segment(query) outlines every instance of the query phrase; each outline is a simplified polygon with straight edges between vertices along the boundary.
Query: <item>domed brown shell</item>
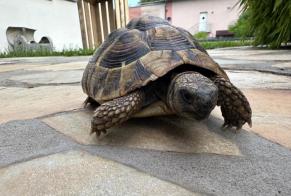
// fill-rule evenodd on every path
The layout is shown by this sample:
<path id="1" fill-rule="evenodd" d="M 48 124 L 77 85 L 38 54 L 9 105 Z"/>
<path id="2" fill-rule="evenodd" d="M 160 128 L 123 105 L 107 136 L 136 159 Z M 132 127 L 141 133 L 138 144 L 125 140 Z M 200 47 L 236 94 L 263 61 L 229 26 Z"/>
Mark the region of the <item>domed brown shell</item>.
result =
<path id="1" fill-rule="evenodd" d="M 89 96 L 95 99 L 96 101 L 101 102 L 123 96 L 132 91 L 146 85 L 151 81 L 163 76 L 171 70 L 183 64 L 187 64 L 206 69 L 227 79 L 227 75 L 219 66 L 219 65 L 210 58 L 207 53 L 197 42 L 190 33 L 183 29 L 170 25 L 167 21 L 157 17 L 149 16 L 144 16 L 130 21 L 126 27 L 116 30 L 109 35 L 106 40 L 96 51 L 90 60 L 84 72 L 82 80 L 82 87 L 84 92 Z"/>

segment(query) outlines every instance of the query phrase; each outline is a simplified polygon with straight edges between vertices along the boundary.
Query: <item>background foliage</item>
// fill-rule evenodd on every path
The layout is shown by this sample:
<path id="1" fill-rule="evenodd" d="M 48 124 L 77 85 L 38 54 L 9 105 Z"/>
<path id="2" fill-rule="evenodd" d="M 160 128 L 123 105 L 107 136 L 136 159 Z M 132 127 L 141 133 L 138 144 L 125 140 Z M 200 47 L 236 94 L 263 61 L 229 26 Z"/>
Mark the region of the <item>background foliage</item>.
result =
<path id="1" fill-rule="evenodd" d="M 254 33 L 253 31 L 250 27 L 250 15 L 249 11 L 245 11 L 245 12 L 241 14 L 237 22 L 229 27 L 229 31 L 234 33 L 236 38 L 237 37 L 244 39 L 249 37 L 253 37 Z"/>
<path id="2" fill-rule="evenodd" d="M 208 33 L 206 32 L 199 32 L 195 34 L 194 33 L 194 38 L 199 39 L 207 39 L 208 35 Z"/>
<path id="3" fill-rule="evenodd" d="M 254 44 L 257 45 L 263 44 L 269 45 L 273 48 L 277 48 L 281 46 L 281 43 L 286 43 L 291 40 L 291 0 L 241 0 L 240 4 L 245 12 L 247 12 L 247 21 L 246 25 L 250 25 L 249 32 L 251 33 L 253 32 L 255 37 Z"/>
<path id="4" fill-rule="evenodd" d="M 139 3 L 143 3 L 152 2 L 159 2 L 161 0 L 140 0 Z"/>

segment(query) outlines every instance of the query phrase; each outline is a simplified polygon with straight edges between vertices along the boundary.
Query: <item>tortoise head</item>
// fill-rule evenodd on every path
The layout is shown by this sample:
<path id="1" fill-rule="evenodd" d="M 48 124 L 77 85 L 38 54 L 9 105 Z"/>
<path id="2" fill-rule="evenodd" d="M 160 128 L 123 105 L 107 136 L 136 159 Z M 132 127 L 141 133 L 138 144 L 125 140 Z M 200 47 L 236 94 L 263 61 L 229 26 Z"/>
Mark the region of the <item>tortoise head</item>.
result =
<path id="1" fill-rule="evenodd" d="M 173 77 L 173 78 L 168 89 L 167 99 L 167 103 L 170 107 L 177 115 L 192 119 L 201 120 L 207 118 L 216 105 L 218 98 L 218 89 L 214 83 L 208 78 L 197 72 L 183 72 Z"/>

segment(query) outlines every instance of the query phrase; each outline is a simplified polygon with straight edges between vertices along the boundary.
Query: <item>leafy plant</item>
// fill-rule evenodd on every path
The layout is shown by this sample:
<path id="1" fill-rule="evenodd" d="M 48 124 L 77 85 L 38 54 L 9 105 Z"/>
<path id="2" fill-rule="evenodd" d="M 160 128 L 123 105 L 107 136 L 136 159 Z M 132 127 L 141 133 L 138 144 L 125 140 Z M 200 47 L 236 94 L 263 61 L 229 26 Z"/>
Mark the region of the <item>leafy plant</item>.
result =
<path id="1" fill-rule="evenodd" d="M 249 12 L 249 16 L 248 19 L 250 24 L 250 28 L 254 33 L 255 37 L 254 44 L 257 45 L 269 45 L 273 48 L 277 48 L 281 46 L 282 43 L 286 43 L 291 40 L 291 0 L 241 0 L 240 5 L 243 9 L 245 11 Z"/>
<path id="2" fill-rule="evenodd" d="M 235 35 L 235 37 L 243 38 L 244 39 L 248 37 L 253 37 L 254 32 L 253 31 L 250 27 L 250 15 L 249 11 L 245 11 L 245 12 L 241 14 L 237 22 L 229 27 L 229 31 L 234 33 Z"/>

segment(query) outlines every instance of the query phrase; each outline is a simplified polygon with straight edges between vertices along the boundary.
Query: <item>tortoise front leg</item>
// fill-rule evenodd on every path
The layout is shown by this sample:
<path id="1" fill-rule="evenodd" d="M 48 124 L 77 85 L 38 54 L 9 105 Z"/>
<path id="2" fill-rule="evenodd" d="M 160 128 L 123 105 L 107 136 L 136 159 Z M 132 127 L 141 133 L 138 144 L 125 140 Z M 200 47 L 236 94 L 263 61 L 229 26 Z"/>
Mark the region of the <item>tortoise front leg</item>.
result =
<path id="1" fill-rule="evenodd" d="M 114 126 L 119 124 L 129 119 L 132 115 L 140 110 L 143 104 L 145 97 L 144 92 L 140 90 L 139 90 L 132 93 L 122 97 L 106 102 L 102 104 L 96 109 L 91 122 L 91 133 L 92 133 L 96 132 L 97 136 L 100 136 L 101 132 L 106 133 L 106 129 L 107 129 Z"/>
<path id="2" fill-rule="evenodd" d="M 238 130 L 247 122 L 251 128 L 252 123 L 251 119 L 252 113 L 249 103 L 247 99 L 242 92 L 229 81 L 221 77 L 218 76 L 214 78 L 214 82 L 217 86 L 219 91 L 218 96 L 218 101 L 217 105 L 221 106 L 221 111 L 225 121 L 223 125 L 223 127 L 225 127 L 230 128 L 234 126 Z"/>

